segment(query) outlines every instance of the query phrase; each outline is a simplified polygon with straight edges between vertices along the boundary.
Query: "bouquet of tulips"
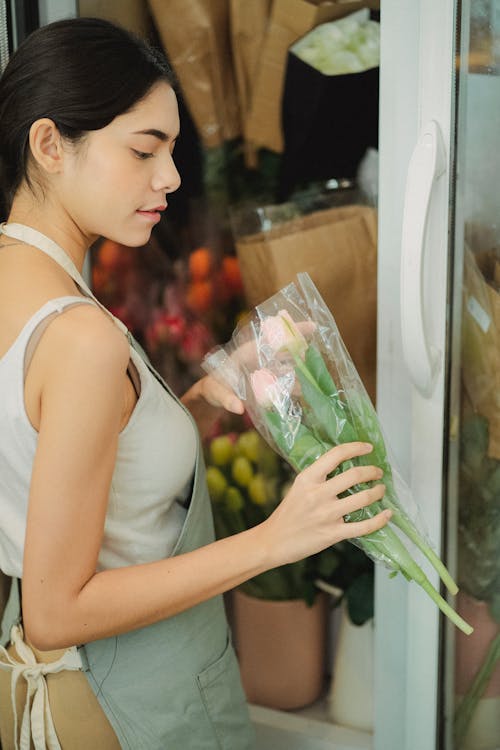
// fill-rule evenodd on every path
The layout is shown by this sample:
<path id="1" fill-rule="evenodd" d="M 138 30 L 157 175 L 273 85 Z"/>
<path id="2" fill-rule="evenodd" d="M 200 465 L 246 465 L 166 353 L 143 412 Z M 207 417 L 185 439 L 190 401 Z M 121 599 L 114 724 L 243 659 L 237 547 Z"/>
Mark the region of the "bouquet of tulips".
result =
<path id="1" fill-rule="evenodd" d="M 362 464 L 375 464 L 383 470 L 386 489 L 383 499 L 346 516 L 346 522 L 370 518 L 386 508 L 392 511 L 390 523 L 381 530 L 353 540 L 374 561 L 385 563 L 394 576 L 399 572 L 422 587 L 446 616 L 467 635 L 473 630 L 436 590 L 410 551 L 413 545 L 419 549 L 438 573 L 445 586 L 454 596 L 458 589 L 453 579 L 421 530 L 409 489 L 395 470 L 374 409 L 339 334 L 335 321 L 308 275 L 298 274 L 298 285 L 292 283 L 260 305 L 237 327 L 229 343 L 211 351 L 202 364 L 204 368 L 229 387 L 242 399 L 255 426 L 271 446 L 299 473 L 335 445 L 355 441 L 372 443 L 373 453 L 343 464 L 339 470 Z M 365 489 L 358 484 L 350 493 Z"/>

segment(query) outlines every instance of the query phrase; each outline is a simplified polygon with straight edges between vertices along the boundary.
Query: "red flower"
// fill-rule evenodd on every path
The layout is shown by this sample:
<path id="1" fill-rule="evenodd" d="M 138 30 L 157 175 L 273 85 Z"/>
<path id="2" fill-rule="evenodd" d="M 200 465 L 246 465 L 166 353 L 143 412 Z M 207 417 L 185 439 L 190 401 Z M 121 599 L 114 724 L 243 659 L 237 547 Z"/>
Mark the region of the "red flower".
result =
<path id="1" fill-rule="evenodd" d="M 175 315 L 169 315 L 165 310 L 159 310 L 151 322 L 147 327 L 146 332 L 146 338 L 149 346 L 154 350 L 163 345 L 170 345 L 175 346 L 180 342 L 185 331 L 186 323 L 182 317 Z"/>
<path id="2" fill-rule="evenodd" d="M 190 362 L 200 362 L 203 357 L 214 344 L 214 340 L 210 331 L 204 324 L 199 321 L 195 321 L 190 325 L 181 341 L 181 354 L 184 360 Z"/>

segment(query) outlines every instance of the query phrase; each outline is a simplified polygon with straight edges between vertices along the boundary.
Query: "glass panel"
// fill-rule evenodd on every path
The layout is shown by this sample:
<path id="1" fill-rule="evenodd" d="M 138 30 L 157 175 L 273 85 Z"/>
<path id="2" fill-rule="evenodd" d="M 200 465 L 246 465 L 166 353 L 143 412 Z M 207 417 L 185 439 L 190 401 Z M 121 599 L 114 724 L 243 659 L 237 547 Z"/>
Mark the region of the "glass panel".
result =
<path id="1" fill-rule="evenodd" d="M 462 3 L 459 33 L 462 51 L 457 68 L 458 94 L 456 141 L 457 160 L 455 220 L 455 272 L 452 367 L 451 389 L 449 505 L 453 528 L 449 528 L 460 587 L 457 604 L 461 613 L 476 629 L 470 637 L 451 631 L 447 632 L 445 675 L 445 714 L 449 719 L 445 728 L 445 747 L 449 750 L 495 750 L 500 747 L 500 248 L 500 194 L 498 190 L 498 159 L 500 124 L 500 0 L 472 0 Z"/>

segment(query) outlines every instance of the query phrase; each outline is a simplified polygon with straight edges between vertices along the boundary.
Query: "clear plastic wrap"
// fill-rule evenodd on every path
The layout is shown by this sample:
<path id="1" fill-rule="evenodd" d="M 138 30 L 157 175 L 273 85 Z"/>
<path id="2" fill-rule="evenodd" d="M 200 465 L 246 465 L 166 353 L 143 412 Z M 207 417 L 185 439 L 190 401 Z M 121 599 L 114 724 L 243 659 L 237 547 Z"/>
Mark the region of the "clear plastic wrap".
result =
<path id="1" fill-rule="evenodd" d="M 446 615 L 464 632 L 469 633 L 471 629 L 439 594 L 405 545 L 407 539 L 420 550 L 439 574 L 450 593 L 455 594 L 458 588 L 426 537 L 409 489 L 397 471 L 388 450 L 375 411 L 343 342 L 333 317 L 307 273 L 297 275 L 297 283 L 290 284 L 261 304 L 237 327 L 229 343 L 210 352 L 203 362 L 204 369 L 230 388 L 242 399 L 255 426 L 271 446 L 299 473 L 334 445 L 359 440 L 373 444 L 373 453 L 352 462 L 344 462 L 339 469 L 344 470 L 354 463 L 376 464 L 383 470 L 386 489 L 384 499 L 347 516 L 345 521 L 356 521 L 374 516 L 384 508 L 392 509 L 391 522 L 385 528 L 352 541 L 375 561 L 383 563 L 395 574 L 399 572 L 422 587 Z M 363 487 L 358 485 L 350 493 L 359 491 Z"/>

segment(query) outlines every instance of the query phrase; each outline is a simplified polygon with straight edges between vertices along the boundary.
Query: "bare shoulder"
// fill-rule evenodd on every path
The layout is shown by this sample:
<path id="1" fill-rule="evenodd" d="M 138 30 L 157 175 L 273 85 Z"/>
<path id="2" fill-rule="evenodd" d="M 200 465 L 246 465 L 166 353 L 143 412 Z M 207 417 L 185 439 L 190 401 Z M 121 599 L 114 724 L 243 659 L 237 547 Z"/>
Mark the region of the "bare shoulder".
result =
<path id="1" fill-rule="evenodd" d="M 126 370 L 130 355 L 129 341 L 104 311 L 92 304 L 79 304 L 63 311 L 49 325 L 43 336 L 43 342 L 39 343 L 40 364 L 51 365 L 50 369 L 61 367 L 66 371 L 73 367 L 91 370 L 97 367 L 103 369 L 105 374 L 113 371 L 122 373 Z"/>

